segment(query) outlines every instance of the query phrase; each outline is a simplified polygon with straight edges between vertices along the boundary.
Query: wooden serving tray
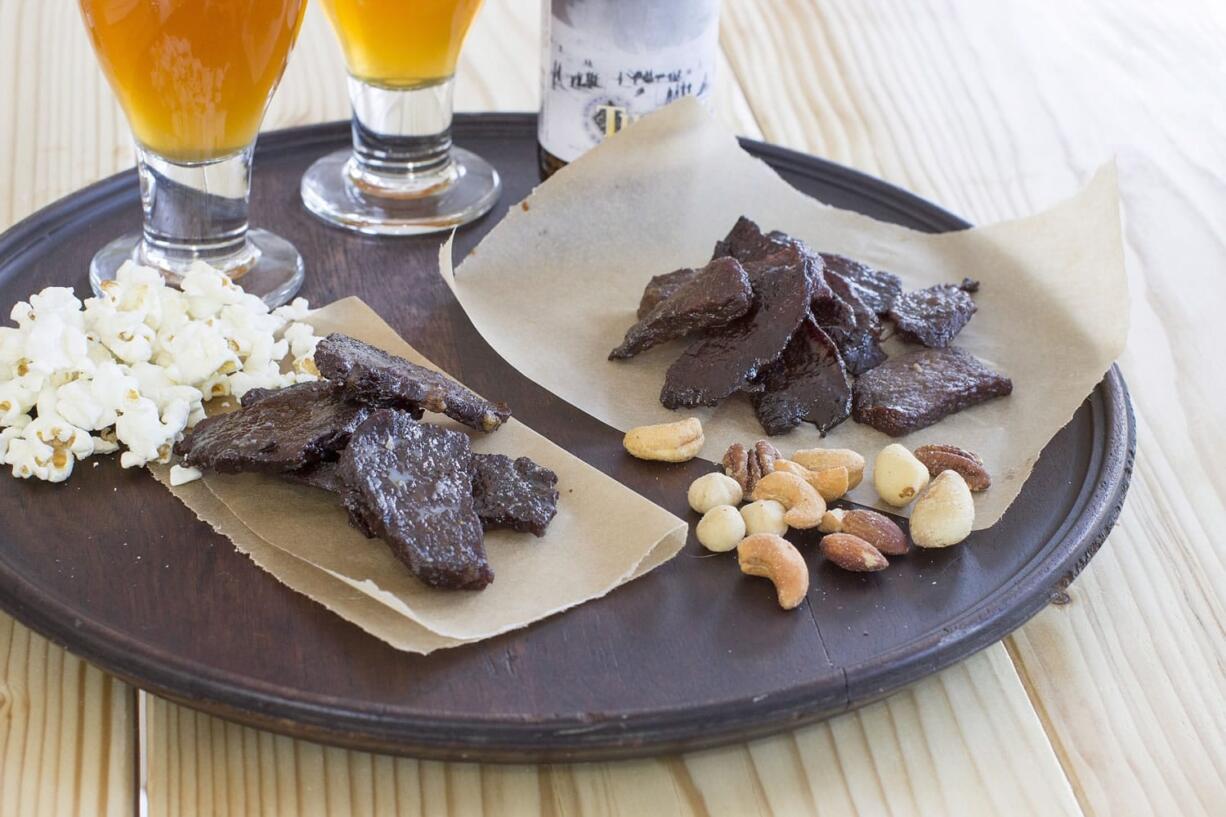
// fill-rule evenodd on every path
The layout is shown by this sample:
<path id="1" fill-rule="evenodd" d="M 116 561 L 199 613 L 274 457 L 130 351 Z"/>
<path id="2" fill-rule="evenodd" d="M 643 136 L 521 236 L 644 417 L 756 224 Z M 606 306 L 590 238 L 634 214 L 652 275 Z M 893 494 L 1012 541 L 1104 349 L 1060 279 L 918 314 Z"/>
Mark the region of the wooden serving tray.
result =
<path id="1" fill-rule="evenodd" d="M 831 567 L 806 546 L 813 581 L 807 604 L 795 613 L 780 612 L 763 581 L 741 577 L 732 556 L 710 557 L 692 540 L 674 561 L 602 598 L 518 632 L 424 657 L 398 652 L 264 574 L 143 472 L 120 470 L 116 457 L 87 462 L 63 485 L 0 478 L 0 605 L 27 625 L 125 680 L 177 702 L 275 731 L 357 748 L 451 759 L 535 761 L 608 758 L 687 749 L 759 736 L 861 706 L 981 649 L 1017 628 L 1064 588 L 1099 547 L 1117 516 L 1131 473 L 1136 434 L 1126 387 L 1114 367 L 1049 445 L 1020 497 L 998 525 L 947 551 L 914 552 L 881 574 L 856 575 Z M 435 272 L 439 237 L 376 240 L 326 228 L 299 205 L 298 179 L 312 160 L 349 142 L 347 122 L 262 135 L 257 152 L 252 210 L 256 221 L 294 241 L 309 265 L 304 293 L 315 305 L 358 294 L 417 348 L 481 393 L 510 402 L 519 418 L 590 463 L 687 519 L 685 488 L 709 464 L 645 465 L 623 454 L 619 433 L 554 397 L 510 368 L 482 341 Z M 0 310 L 46 286 L 72 284 L 85 298 L 88 260 L 102 244 L 139 224 L 139 191 L 134 171 L 102 181 L 33 215 L 0 237 Z M 819 159 L 755 142 L 744 143 L 800 190 L 832 204 L 930 232 L 965 228 L 966 222 L 902 190 Z M 506 210 L 537 185 L 534 117 L 527 115 L 458 116 L 455 139 L 493 162 L 506 186 L 496 211 L 457 235 L 457 258 L 473 247 Z"/>

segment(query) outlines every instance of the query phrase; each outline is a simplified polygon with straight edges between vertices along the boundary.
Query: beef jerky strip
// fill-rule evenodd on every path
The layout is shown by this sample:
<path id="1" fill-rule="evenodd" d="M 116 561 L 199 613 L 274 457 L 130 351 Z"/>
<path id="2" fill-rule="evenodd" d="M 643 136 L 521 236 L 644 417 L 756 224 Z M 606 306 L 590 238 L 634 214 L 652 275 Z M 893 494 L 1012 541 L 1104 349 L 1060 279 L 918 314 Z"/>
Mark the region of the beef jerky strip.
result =
<path id="1" fill-rule="evenodd" d="M 785 433 L 805 421 L 814 423 L 822 435 L 848 417 L 851 407 L 851 384 L 834 342 L 808 317 L 789 342 L 781 358 L 764 369 L 760 379 L 762 390 L 751 395 L 756 414 L 768 436 Z"/>
<path id="2" fill-rule="evenodd" d="M 556 513 L 558 497 L 556 474 L 525 457 L 514 459 L 496 454 L 474 454 L 474 476 L 472 488 L 476 511 L 486 529 L 505 528 L 531 533 L 538 537 L 543 536 L 548 525 Z"/>
<path id="3" fill-rule="evenodd" d="M 333 333 L 320 341 L 313 356 L 322 376 L 338 383 L 349 400 L 374 406 L 396 408 L 418 412 L 423 409 L 444 414 L 472 428 L 487 432 L 495 431 L 511 414 L 505 403 L 494 403 L 481 397 L 444 374 L 426 368 L 340 333 Z"/>
<path id="4" fill-rule="evenodd" d="M 898 335 L 905 340 L 934 348 L 947 347 L 976 312 L 976 304 L 963 286 L 945 284 L 904 293 L 896 300 L 889 313 L 889 317 L 894 321 Z"/>
<path id="5" fill-rule="evenodd" d="M 702 268 L 684 268 L 654 276 L 647 285 L 642 295 L 636 316 L 640 320 L 646 317 L 656 305 L 701 274 Z"/>
<path id="6" fill-rule="evenodd" d="M 921 349 L 893 358 L 857 379 L 853 389 L 853 418 L 892 436 L 900 436 L 931 425 L 951 414 L 993 398 L 1008 395 L 1012 390 L 1012 381 L 959 347 L 939 349 Z"/>
<path id="7" fill-rule="evenodd" d="M 836 344 L 848 372 L 853 375 L 858 375 L 880 364 L 886 359 L 886 355 L 879 345 L 880 323 L 876 315 L 859 297 L 860 289 L 837 273 L 826 270 L 824 277 L 832 296 L 814 300 L 814 313 L 818 323 Z"/>
<path id="8" fill-rule="evenodd" d="M 892 273 L 874 268 L 845 256 L 829 253 L 821 253 L 827 270 L 836 273 L 856 286 L 859 299 L 879 316 L 885 316 L 902 290 L 901 279 Z"/>
<path id="9" fill-rule="evenodd" d="M 276 473 L 300 470 L 329 458 L 346 445 L 354 429 L 367 418 L 370 409 L 346 401 L 332 383 L 317 381 L 292 386 L 266 395 L 233 412 L 206 418 L 197 424 L 174 448 L 184 465 L 229 473 L 251 471 Z"/>
<path id="10" fill-rule="evenodd" d="M 357 429 L 339 461 L 338 470 L 345 487 L 342 499 L 354 525 L 364 533 L 382 538 L 414 575 L 432 587 L 479 590 L 494 579 L 484 551 L 482 527 L 472 498 L 473 462 L 467 436 L 438 426 L 416 422 L 404 412 L 376 411 Z"/>
<path id="11" fill-rule="evenodd" d="M 750 311 L 729 325 L 691 344 L 667 372 L 660 400 L 669 409 L 702 405 L 712 406 L 733 393 L 749 386 L 764 366 L 779 358 L 792 335 L 807 315 L 814 283 L 821 275 L 820 259 L 809 255 L 797 263 L 774 264 L 769 262 L 753 264 L 747 269 L 755 296 Z"/>
<path id="12" fill-rule="evenodd" d="M 710 262 L 701 273 L 660 302 L 643 318 L 627 331 L 623 343 L 610 353 L 609 359 L 626 359 L 662 343 L 688 335 L 701 330 L 723 326 L 748 312 L 753 298 L 753 293 L 748 276 L 739 262 L 731 258 L 721 258 Z"/>

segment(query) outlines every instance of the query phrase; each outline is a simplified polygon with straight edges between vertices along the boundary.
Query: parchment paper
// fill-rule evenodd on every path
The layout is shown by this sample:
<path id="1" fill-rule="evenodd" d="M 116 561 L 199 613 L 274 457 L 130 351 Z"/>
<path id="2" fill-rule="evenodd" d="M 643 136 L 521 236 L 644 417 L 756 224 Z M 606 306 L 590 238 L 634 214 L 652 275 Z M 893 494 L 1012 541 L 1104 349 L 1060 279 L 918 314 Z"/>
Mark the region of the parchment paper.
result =
<path id="1" fill-rule="evenodd" d="M 208 475 L 200 481 L 169 488 L 167 468 L 157 469 L 155 475 L 184 503 L 274 577 L 399 649 L 421 653 L 478 640 L 512 630 L 604 594 L 670 559 L 685 543 L 687 523 L 596 470 L 514 419 L 490 435 L 471 433 L 474 451 L 529 457 L 559 474 L 559 511 L 543 538 L 507 531 L 489 531 L 485 538 L 487 554 L 496 580 L 481 592 L 435 590 L 419 583 L 380 540 L 366 538 L 350 526 L 338 501 L 325 492 L 259 475 Z M 311 313 L 307 320 L 320 335 L 339 330 L 418 363 L 436 368 L 407 344 L 362 301 L 351 297 Z M 427 415 L 429 421 L 468 431 L 438 415 Z"/>
<path id="2" fill-rule="evenodd" d="M 993 488 L 977 497 L 976 530 L 995 524 L 1016 497 L 1047 442 L 1064 426 L 1125 346 L 1128 315 L 1115 168 L 1104 166 L 1082 192 L 1047 211 L 1027 218 L 943 235 L 924 234 L 828 206 L 797 192 L 761 161 L 751 156 L 699 106 L 685 99 L 635 123 L 553 177 L 511 211 L 454 273 L 446 247 L 439 268 L 481 335 L 513 366 L 563 399 L 620 430 L 694 414 L 702 419 L 707 440 L 701 456 L 717 462 L 732 441 L 749 442 L 764 437 L 747 397 L 735 396 L 716 408 L 672 413 L 658 403 L 665 372 L 684 347 L 684 340 L 653 349 L 627 362 L 606 360 L 632 322 L 643 287 L 652 275 L 707 262 L 713 245 L 743 213 L 767 230 L 780 229 L 807 242 L 816 250 L 840 253 L 899 274 L 909 289 L 973 277 L 981 281 L 977 313 L 955 342 L 1013 378 L 1014 395 L 967 410 L 898 441 L 912 447 L 928 443 L 956 444 L 981 454 L 993 475 Z M 871 459 L 893 438 L 849 420 L 822 439 L 808 423 L 774 441 L 785 454 L 811 446 L 850 447 Z M 868 478 L 849 498 L 882 509 Z M 886 350 L 894 355 L 903 344 L 893 340 Z"/>

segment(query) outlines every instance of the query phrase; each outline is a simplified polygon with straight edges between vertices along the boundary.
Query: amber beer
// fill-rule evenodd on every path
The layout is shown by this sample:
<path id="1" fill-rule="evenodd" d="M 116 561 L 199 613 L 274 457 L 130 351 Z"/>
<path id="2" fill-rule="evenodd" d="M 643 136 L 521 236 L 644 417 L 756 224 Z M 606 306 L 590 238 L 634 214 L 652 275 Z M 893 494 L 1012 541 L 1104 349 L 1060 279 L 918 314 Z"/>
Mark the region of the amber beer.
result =
<path id="1" fill-rule="evenodd" d="M 272 91 L 278 81 L 303 19 L 307 0 L 80 0 L 82 15 L 103 69 L 126 113 L 138 143 L 164 158 L 179 162 L 207 162 L 242 150 L 253 142 Z"/>
<path id="2" fill-rule="evenodd" d="M 454 75 L 460 50 L 467 32 L 481 5 L 481 0 L 323 0 L 323 4 L 341 43 L 349 72 L 354 78 L 375 86 L 397 89 L 420 87 L 440 82 Z"/>

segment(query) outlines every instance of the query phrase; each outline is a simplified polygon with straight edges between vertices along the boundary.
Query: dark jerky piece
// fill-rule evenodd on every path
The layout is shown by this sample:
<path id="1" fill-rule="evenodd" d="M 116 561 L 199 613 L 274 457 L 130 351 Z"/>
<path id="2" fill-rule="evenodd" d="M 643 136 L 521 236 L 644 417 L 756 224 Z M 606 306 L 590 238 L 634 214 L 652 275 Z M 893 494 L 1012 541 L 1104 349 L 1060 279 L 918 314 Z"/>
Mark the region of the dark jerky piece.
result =
<path id="1" fill-rule="evenodd" d="M 257 471 L 275 473 L 299 470 L 329 458 L 346 445 L 354 429 L 366 419 L 370 409 L 347 402 L 330 382 L 318 381 L 291 386 L 266 395 L 233 412 L 206 418 L 196 425 L 174 448 L 184 465 L 226 472 Z"/>
<path id="2" fill-rule="evenodd" d="M 896 299 L 902 293 L 902 283 L 898 276 L 837 254 L 821 253 L 827 270 L 836 273 L 856 286 L 858 298 L 879 316 L 886 315 Z"/>
<path id="3" fill-rule="evenodd" d="M 538 537 L 543 536 L 547 526 L 556 513 L 558 496 L 556 474 L 525 457 L 515 459 L 495 454 L 473 454 L 474 472 L 472 487 L 475 509 L 485 528 L 509 528 L 517 531 L 531 533 Z"/>
<path id="4" fill-rule="evenodd" d="M 711 262 L 695 277 L 657 304 L 650 312 L 627 331 L 623 343 L 610 353 L 609 359 L 625 359 L 662 343 L 685 336 L 700 330 L 723 326 L 748 312 L 753 298 L 749 278 L 739 262 L 731 258 L 721 258 Z"/>
<path id="5" fill-rule="evenodd" d="M 858 375 L 875 367 L 886 359 L 886 355 L 879 345 L 880 323 L 875 313 L 859 298 L 863 290 L 837 273 L 826 270 L 824 279 L 833 295 L 814 301 L 814 313 L 818 323 L 834 342 L 849 373 L 853 375 Z"/>
<path id="6" fill-rule="evenodd" d="M 820 259 L 807 255 L 800 263 L 780 264 L 765 262 L 747 267 L 754 294 L 753 303 L 748 313 L 723 329 L 691 344 L 667 372 L 661 395 L 661 404 L 670 409 L 703 405 L 712 406 L 733 393 L 749 386 L 764 366 L 779 358 L 792 335 L 807 315 L 814 283 L 821 275 Z"/>
<path id="7" fill-rule="evenodd" d="M 900 436 L 931 425 L 949 415 L 992 398 L 1008 395 L 1012 390 L 1011 380 L 960 348 L 953 347 L 940 349 L 921 349 L 893 358 L 857 379 L 853 391 L 853 418 L 892 436 Z"/>
<path id="8" fill-rule="evenodd" d="M 431 586 L 458 589 L 482 589 L 494 579 L 482 545 L 482 526 L 476 514 L 472 495 L 473 463 L 468 439 L 464 434 L 437 426 L 417 422 L 401 411 L 376 411 L 357 429 L 339 461 L 338 472 L 345 486 L 342 499 L 356 528 L 384 540 L 417 578 Z"/>
<path id="9" fill-rule="evenodd" d="M 340 333 L 333 333 L 321 341 L 316 348 L 314 360 L 323 376 L 338 383 L 350 400 L 374 406 L 396 408 L 418 413 L 425 410 L 444 414 L 472 428 L 488 432 L 495 430 L 511 415 L 506 403 L 494 403 L 483 398 L 444 374 L 426 368 Z"/>
<path id="10" fill-rule="evenodd" d="M 250 389 L 243 394 L 240 399 L 240 405 L 245 408 L 250 406 L 259 401 L 281 390 L 277 389 L 258 387 Z"/>
<path id="11" fill-rule="evenodd" d="M 343 493 L 344 485 L 339 474 L 338 463 L 334 461 L 325 461 L 301 470 L 282 474 L 283 478 L 289 481 L 337 494 Z"/>
<path id="12" fill-rule="evenodd" d="M 894 322 L 899 336 L 905 340 L 933 348 L 947 347 L 976 311 L 976 307 L 970 295 L 962 287 L 948 284 L 934 286 L 904 293 L 895 302 L 888 315 Z"/>
<path id="13" fill-rule="evenodd" d="M 766 368 L 760 379 L 763 390 L 751 396 L 756 414 L 768 436 L 785 433 L 805 421 L 814 423 L 822 434 L 849 417 L 851 405 L 851 385 L 834 342 L 810 318 L 804 322 L 790 341 L 781 358 Z"/>
<path id="14" fill-rule="evenodd" d="M 647 285 L 641 298 L 636 317 L 641 320 L 659 303 L 701 274 L 702 269 L 682 268 L 675 271 L 654 276 Z"/>
<path id="15" fill-rule="evenodd" d="M 778 252 L 800 243 L 778 230 L 765 235 L 756 223 L 742 215 L 724 239 L 716 243 L 712 258 L 731 256 L 744 264 L 761 261 Z"/>

